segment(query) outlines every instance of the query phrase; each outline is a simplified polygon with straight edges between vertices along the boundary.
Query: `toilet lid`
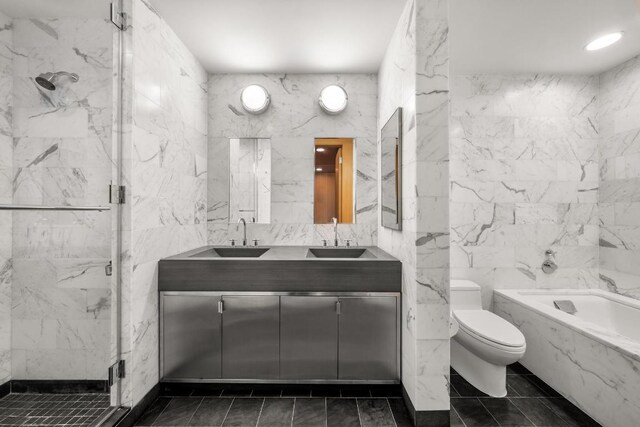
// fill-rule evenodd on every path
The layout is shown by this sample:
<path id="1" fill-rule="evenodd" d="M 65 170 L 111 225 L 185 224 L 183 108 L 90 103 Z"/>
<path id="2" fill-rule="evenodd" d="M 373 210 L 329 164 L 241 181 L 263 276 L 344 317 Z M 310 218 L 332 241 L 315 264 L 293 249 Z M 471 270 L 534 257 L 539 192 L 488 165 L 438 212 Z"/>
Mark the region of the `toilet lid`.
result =
<path id="1" fill-rule="evenodd" d="M 504 346 L 515 347 L 520 347 L 525 345 L 525 337 L 515 326 L 493 313 L 486 310 L 454 310 L 454 314 L 460 325 L 460 328 L 470 333 Z"/>

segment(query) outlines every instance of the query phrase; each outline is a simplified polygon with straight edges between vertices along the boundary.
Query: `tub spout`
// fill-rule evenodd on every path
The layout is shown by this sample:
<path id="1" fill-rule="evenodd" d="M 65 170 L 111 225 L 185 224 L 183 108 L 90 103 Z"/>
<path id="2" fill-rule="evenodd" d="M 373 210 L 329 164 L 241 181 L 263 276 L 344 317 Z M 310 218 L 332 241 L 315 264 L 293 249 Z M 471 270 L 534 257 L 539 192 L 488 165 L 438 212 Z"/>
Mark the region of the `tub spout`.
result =
<path id="1" fill-rule="evenodd" d="M 558 266 L 555 262 L 555 253 L 553 250 L 549 249 L 545 251 L 545 255 L 546 259 L 543 261 L 542 265 L 542 269 L 545 274 L 551 274 L 557 270 Z"/>

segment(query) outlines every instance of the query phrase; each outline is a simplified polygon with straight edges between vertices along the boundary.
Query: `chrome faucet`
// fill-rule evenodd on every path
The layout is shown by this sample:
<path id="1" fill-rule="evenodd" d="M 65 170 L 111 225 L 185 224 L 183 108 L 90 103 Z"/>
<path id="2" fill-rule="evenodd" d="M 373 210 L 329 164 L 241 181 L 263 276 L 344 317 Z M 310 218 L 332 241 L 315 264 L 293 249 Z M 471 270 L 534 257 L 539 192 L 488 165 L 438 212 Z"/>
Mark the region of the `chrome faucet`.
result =
<path id="1" fill-rule="evenodd" d="M 338 239 L 338 221 L 336 217 L 332 217 L 332 222 L 334 226 L 334 246 L 337 247 L 339 246 Z"/>
<path id="2" fill-rule="evenodd" d="M 244 218 L 240 218 L 238 221 L 238 223 L 242 223 L 243 225 L 243 237 L 242 244 L 243 246 L 247 246 L 247 226 L 246 222 Z"/>

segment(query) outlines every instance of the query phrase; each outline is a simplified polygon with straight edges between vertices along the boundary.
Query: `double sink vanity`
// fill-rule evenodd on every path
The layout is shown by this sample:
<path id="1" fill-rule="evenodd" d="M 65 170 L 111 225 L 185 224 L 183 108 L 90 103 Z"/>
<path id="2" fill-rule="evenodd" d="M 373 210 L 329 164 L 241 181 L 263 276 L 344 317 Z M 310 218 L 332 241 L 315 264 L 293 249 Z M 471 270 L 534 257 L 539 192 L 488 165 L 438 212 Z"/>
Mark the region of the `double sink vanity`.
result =
<path id="1" fill-rule="evenodd" d="M 401 263 L 377 247 L 230 247 L 204 247 L 161 260 L 159 265 L 160 316 L 161 320 L 161 372 L 164 382 L 354 382 L 399 383 Z"/>

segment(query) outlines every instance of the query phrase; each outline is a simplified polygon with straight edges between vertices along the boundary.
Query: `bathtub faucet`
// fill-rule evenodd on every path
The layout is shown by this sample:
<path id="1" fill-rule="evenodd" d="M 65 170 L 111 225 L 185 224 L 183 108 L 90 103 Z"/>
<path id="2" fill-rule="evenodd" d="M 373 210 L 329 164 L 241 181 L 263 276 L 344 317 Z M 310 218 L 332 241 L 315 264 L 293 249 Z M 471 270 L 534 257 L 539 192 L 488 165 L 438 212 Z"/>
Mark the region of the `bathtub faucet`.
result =
<path id="1" fill-rule="evenodd" d="M 558 266 L 555 262 L 555 254 L 556 254 L 553 250 L 549 249 L 545 251 L 545 259 L 542 264 L 542 269 L 545 274 L 551 274 L 557 270 Z"/>

